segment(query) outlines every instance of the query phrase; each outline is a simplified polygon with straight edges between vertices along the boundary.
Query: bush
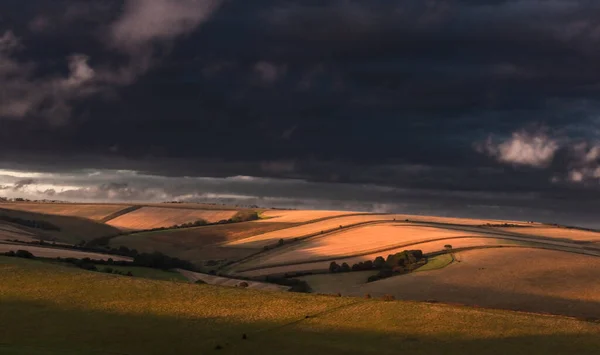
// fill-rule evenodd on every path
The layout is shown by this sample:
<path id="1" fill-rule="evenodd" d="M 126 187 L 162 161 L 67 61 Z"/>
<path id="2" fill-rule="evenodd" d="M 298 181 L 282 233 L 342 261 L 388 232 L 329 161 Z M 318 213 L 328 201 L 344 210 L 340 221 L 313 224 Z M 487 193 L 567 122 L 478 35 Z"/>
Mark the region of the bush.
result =
<path id="1" fill-rule="evenodd" d="M 386 263 L 385 259 L 381 256 L 379 256 L 374 260 L 373 264 L 374 268 L 378 269 L 382 269 L 386 264 Z"/>
<path id="2" fill-rule="evenodd" d="M 206 284 L 206 282 L 202 280 L 199 280 L 195 281 L 195 284 Z"/>
<path id="3" fill-rule="evenodd" d="M 9 252 L 5 252 L 4 255 L 10 257 L 15 257 L 16 255 L 17 254 L 13 251 L 7 251 Z"/>
<path id="4" fill-rule="evenodd" d="M 114 270 L 110 267 L 106 267 L 102 269 L 102 272 L 112 274 Z"/>
<path id="5" fill-rule="evenodd" d="M 392 295 L 387 294 L 382 297 L 382 300 L 387 302 L 392 301 L 396 300 L 394 299 L 396 298 Z"/>
<path id="6" fill-rule="evenodd" d="M 250 286 L 249 285 L 248 283 L 244 281 L 245 282 L 240 282 L 237 286 L 242 288 L 246 288 Z"/>
<path id="7" fill-rule="evenodd" d="M 364 298 L 367 299 L 371 299 L 372 298 L 370 294 L 365 294 Z"/>
<path id="8" fill-rule="evenodd" d="M 340 270 L 340 266 L 334 261 L 330 263 L 329 270 L 332 273 L 339 272 Z"/>
<path id="9" fill-rule="evenodd" d="M 33 259 L 34 257 L 34 255 L 30 252 L 26 250 L 17 250 L 17 251 L 15 254 L 16 257 L 29 259 Z"/>
<path id="10" fill-rule="evenodd" d="M 351 271 L 350 266 L 346 263 L 345 262 L 341 265 L 340 272 L 347 272 Z"/>

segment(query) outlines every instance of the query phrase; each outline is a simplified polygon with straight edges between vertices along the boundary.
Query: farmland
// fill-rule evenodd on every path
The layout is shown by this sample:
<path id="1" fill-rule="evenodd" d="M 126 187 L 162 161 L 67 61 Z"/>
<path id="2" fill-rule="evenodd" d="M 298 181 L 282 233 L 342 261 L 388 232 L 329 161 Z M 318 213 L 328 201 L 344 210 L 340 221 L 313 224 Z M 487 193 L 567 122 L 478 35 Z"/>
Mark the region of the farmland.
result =
<path id="1" fill-rule="evenodd" d="M 526 311 L 551 313 L 585 317 L 600 317 L 600 278 L 596 270 L 600 267 L 600 258 L 547 250 L 523 248 L 509 248 L 507 249 L 489 249 L 473 250 L 457 253 L 457 258 L 461 261 L 438 270 L 413 273 L 389 278 L 366 284 L 358 289 L 338 290 L 344 294 L 359 296 L 367 292 L 373 295 L 393 294 L 397 299 L 416 300 L 434 299 L 438 301 Z"/>
<path id="2" fill-rule="evenodd" d="M 313 238 L 302 243 L 298 243 L 296 247 L 287 248 L 278 253 L 271 253 L 260 260 L 260 265 L 268 265 L 299 262 L 308 262 L 325 258 L 329 259 L 338 257 L 342 258 L 358 254 L 368 254 L 373 251 L 378 251 L 400 245 L 405 245 L 431 239 L 454 238 L 465 236 L 465 232 L 429 227 L 398 224 L 388 225 L 371 225 L 354 228 Z"/>
<path id="3" fill-rule="evenodd" d="M 542 236 L 551 238 L 562 239 L 573 241 L 588 242 L 600 243 L 600 233 L 596 232 L 574 229 L 554 227 L 535 227 L 513 228 L 507 227 L 509 228 L 498 228 L 501 230 L 520 234 Z"/>
<path id="4" fill-rule="evenodd" d="M 0 242 L 6 240 L 17 240 L 27 242 L 38 240 L 36 239 L 34 234 L 28 231 L 23 228 L 19 228 L 14 226 L 10 224 L 0 224 Z"/>
<path id="5" fill-rule="evenodd" d="M 203 220 L 209 223 L 214 223 L 223 220 L 227 220 L 235 215 L 237 211 L 225 210 L 204 210 L 175 208 L 153 207 L 144 207 L 105 222 L 114 227 L 126 230 L 143 230 L 148 229 L 169 227 L 186 223 L 192 223 L 198 220 Z"/>
<path id="6" fill-rule="evenodd" d="M 79 217 L 65 216 L 38 213 L 7 209 L 0 209 L 0 216 L 5 216 L 11 218 L 17 218 L 27 220 L 45 222 L 57 227 L 60 230 L 52 230 L 23 228 L 31 232 L 35 232 L 36 236 L 41 239 L 50 240 L 55 240 L 61 242 L 76 244 L 82 241 L 88 241 L 96 238 L 115 235 L 121 232 L 117 228 L 88 219 Z"/>
<path id="7" fill-rule="evenodd" d="M 344 211 L 308 210 L 268 210 L 261 213 L 262 221 L 267 222 L 292 223 L 303 223 L 327 218 L 355 214 L 359 214 Z"/>
<path id="8" fill-rule="evenodd" d="M 287 291 L 290 287 L 283 286 L 267 283 L 262 282 L 248 281 L 205 274 L 184 270 L 178 270 L 179 274 L 180 273 L 192 282 L 202 281 L 203 282 L 210 285 L 215 285 L 229 287 L 239 287 L 243 283 L 248 285 L 247 288 L 251 289 L 267 291 Z"/>
<path id="9" fill-rule="evenodd" d="M 63 203 L 0 203 L 0 208 L 10 209 L 44 214 L 55 215 L 79 217 L 98 221 L 110 215 L 128 207 L 127 205 L 113 204 L 97 204 Z"/>
<path id="10" fill-rule="evenodd" d="M 12 244 L 8 244 L 0 243 L 0 253 L 10 252 L 8 251 L 27 250 L 37 257 L 48 258 L 55 258 L 59 257 L 64 258 L 88 258 L 96 260 L 107 260 L 111 258 L 116 261 L 127 261 L 132 259 L 130 258 L 113 255 L 81 251 L 68 249 L 46 247 Z"/>
<path id="11" fill-rule="evenodd" d="M 376 221 L 392 221 L 394 217 L 387 215 L 358 215 L 354 216 L 347 216 L 327 219 L 319 222 L 303 224 L 298 226 L 261 234 L 251 237 L 226 243 L 225 246 L 248 248 L 260 248 L 271 245 L 281 239 L 286 240 L 303 237 L 337 229 L 341 226 L 346 227 L 357 224 Z"/>
<path id="12" fill-rule="evenodd" d="M 218 345 L 224 354 L 304 354 L 308 352 L 318 354 L 390 354 L 398 349 L 411 353 L 439 354 L 442 347 L 446 354 L 482 353 L 489 354 L 521 353 L 526 354 L 593 354 L 600 346 L 600 325 L 573 319 L 436 304 L 327 297 L 158 281 L 89 272 L 31 261 L 0 257 L 0 350 L 6 354 L 89 354 L 118 353 L 123 354 L 212 353 Z M 247 334 L 247 340 L 242 340 L 242 334 Z"/>
<path id="13" fill-rule="evenodd" d="M 225 248 L 220 245 L 228 241 L 243 239 L 254 235 L 288 227 L 294 224 L 267 222 L 259 223 L 253 221 L 236 223 L 205 226 L 190 228 L 168 230 L 136 233 L 117 237 L 110 240 L 110 247 L 124 246 L 144 252 L 160 251 L 166 254 L 201 264 L 204 260 L 219 259 L 225 259 L 236 260 L 256 252 L 256 250 L 239 248 Z"/>

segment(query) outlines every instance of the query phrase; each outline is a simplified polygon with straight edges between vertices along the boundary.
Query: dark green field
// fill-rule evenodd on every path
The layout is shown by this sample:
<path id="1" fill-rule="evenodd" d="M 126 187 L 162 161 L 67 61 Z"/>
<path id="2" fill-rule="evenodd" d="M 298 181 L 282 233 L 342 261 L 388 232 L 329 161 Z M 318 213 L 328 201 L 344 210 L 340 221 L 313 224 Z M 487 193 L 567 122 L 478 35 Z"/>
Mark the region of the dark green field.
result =
<path id="1" fill-rule="evenodd" d="M 161 281 L 90 272 L 37 261 L 0 257 L 0 354 L 307 354 L 528 354 L 597 354 L 600 347 L 600 324 L 565 318 L 435 304 L 373 300 L 258 291 Z"/>

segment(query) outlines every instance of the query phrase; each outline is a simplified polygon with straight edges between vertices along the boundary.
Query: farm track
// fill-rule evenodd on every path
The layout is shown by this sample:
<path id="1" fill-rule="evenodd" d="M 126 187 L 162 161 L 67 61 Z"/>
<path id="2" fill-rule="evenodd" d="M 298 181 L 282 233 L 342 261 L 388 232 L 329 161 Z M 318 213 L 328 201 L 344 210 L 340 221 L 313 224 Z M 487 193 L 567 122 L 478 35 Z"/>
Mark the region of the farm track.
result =
<path id="1" fill-rule="evenodd" d="M 139 209 L 143 207 L 142 205 L 136 205 L 134 206 L 130 206 L 111 214 L 98 221 L 101 223 L 105 223 L 111 220 L 121 216 Z"/>
<path id="2" fill-rule="evenodd" d="M 383 224 L 390 223 L 408 225 L 420 225 L 481 234 L 483 238 L 503 239 L 538 244 L 529 247 L 535 248 L 552 250 L 575 253 L 592 256 L 600 257 L 600 248 L 585 246 L 581 244 L 589 244 L 589 242 L 529 235 L 511 232 L 501 231 L 483 227 L 473 227 L 435 222 L 403 222 L 384 220 L 377 221 L 363 222 L 347 226 L 342 229 L 337 229 L 322 233 L 314 233 L 310 235 L 298 237 L 297 242 L 305 241 L 309 239 L 315 239 L 321 237 L 327 237 L 337 233 L 341 233 L 351 229 L 362 227 L 366 225 Z M 439 238 L 409 243 L 402 243 L 397 245 L 380 248 L 358 253 L 344 255 L 291 263 L 280 263 L 235 270 L 235 266 L 239 265 L 259 257 L 272 253 L 281 252 L 284 247 L 260 252 L 228 266 L 226 270 L 234 270 L 234 274 L 271 268 L 310 264 L 320 262 L 325 262 L 367 255 L 434 241 L 468 238 L 473 236 L 459 237 Z M 297 247 L 299 243 L 293 243 L 285 249 Z"/>

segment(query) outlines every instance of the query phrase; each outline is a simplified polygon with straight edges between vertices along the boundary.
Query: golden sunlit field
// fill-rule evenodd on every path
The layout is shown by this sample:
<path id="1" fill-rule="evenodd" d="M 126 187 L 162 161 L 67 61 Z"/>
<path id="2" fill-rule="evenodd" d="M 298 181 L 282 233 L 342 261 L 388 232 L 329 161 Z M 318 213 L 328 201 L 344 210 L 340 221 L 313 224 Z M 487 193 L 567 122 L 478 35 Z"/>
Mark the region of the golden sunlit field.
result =
<path id="1" fill-rule="evenodd" d="M 390 249 L 399 245 L 405 245 L 433 239 L 454 238 L 478 234 L 430 227 L 397 224 L 390 224 L 386 225 L 368 225 L 328 234 L 322 237 L 316 237 L 298 244 L 294 247 L 286 248 L 279 252 L 271 253 L 250 266 L 269 265 L 299 262 L 308 262 L 325 258 L 342 258 L 359 254 L 367 254 L 381 250 Z M 374 257 L 365 260 L 374 259 Z"/>
<path id="2" fill-rule="evenodd" d="M 499 228 L 500 230 L 529 235 L 541 236 L 560 239 L 568 239 L 574 241 L 580 241 L 600 243 L 600 232 L 595 232 L 582 230 L 553 227 L 534 227 L 512 228 Z"/>
<path id="3" fill-rule="evenodd" d="M 333 230 L 340 229 L 340 226 L 347 227 L 357 224 L 376 221 L 393 221 L 393 217 L 389 215 L 375 215 L 360 215 L 331 218 L 318 222 L 302 224 L 298 226 L 261 234 L 251 237 L 226 243 L 225 246 L 248 248 L 261 248 L 276 243 L 281 239 L 285 240 L 303 237 L 318 234 L 322 232 L 328 232 Z"/>
<path id="4" fill-rule="evenodd" d="M 0 208 L 4 208 L 38 213 L 54 215 L 69 216 L 85 218 L 98 221 L 130 206 L 119 204 L 98 204 L 52 203 L 0 203 Z"/>
<path id="5" fill-rule="evenodd" d="M 158 281 L 88 272 L 39 262 L 0 257 L 0 351 L 4 354 L 180 354 L 206 354 L 214 352 L 228 354 L 389 354 L 401 352 L 424 354 L 476 354 L 593 354 L 600 346 L 600 325 L 567 318 L 435 304 L 394 301 L 386 302 L 374 299 L 329 297 Z"/>
<path id="6" fill-rule="evenodd" d="M 262 212 L 261 215 L 262 219 L 258 221 L 265 222 L 294 223 L 302 223 L 339 216 L 355 214 L 359 212 L 354 213 L 345 211 L 307 210 L 268 210 Z"/>
<path id="7" fill-rule="evenodd" d="M 127 230 L 141 230 L 165 227 L 170 227 L 186 223 L 192 223 L 198 220 L 203 220 L 209 223 L 214 223 L 223 220 L 227 220 L 235 215 L 237 211 L 225 210 L 204 210 L 175 208 L 153 207 L 143 207 L 105 222 L 114 227 Z"/>

